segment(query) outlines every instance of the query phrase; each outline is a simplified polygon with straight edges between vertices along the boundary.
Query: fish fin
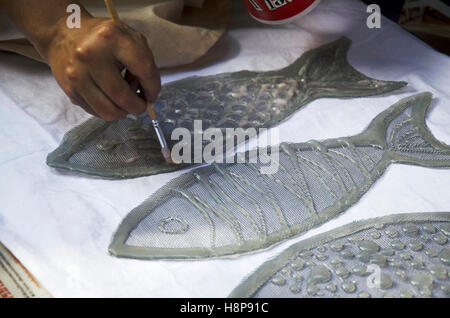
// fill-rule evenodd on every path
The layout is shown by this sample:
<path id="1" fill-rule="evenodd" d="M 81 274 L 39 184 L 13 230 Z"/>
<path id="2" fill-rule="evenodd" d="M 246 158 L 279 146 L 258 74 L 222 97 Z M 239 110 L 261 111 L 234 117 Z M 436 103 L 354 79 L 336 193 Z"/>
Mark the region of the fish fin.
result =
<path id="1" fill-rule="evenodd" d="M 378 95 L 398 89 L 407 85 L 407 82 L 399 81 L 386 81 L 369 78 L 356 70 L 347 62 L 347 53 L 352 40 L 343 37 L 338 40 L 307 52 L 285 70 L 290 75 L 300 77 L 300 81 L 305 85 L 310 93 L 310 97 L 314 99 L 324 97 L 358 97 Z"/>
<path id="2" fill-rule="evenodd" d="M 432 102 L 432 94 L 428 92 L 424 92 L 401 100 L 379 115 L 372 121 L 368 129 L 362 134 L 358 136 L 352 137 L 357 143 L 362 143 L 362 140 L 368 140 L 372 143 L 379 144 L 388 151 L 390 156 L 394 162 L 413 164 L 429 167 L 450 167 L 450 146 L 437 140 L 431 133 L 426 124 L 425 119 L 427 112 L 431 106 Z"/>

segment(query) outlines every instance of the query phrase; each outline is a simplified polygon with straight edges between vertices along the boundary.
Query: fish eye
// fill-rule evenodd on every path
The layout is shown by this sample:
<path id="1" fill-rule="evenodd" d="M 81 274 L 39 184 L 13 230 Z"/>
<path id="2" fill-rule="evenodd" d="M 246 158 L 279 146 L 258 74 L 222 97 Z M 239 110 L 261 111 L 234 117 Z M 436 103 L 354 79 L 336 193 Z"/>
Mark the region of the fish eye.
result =
<path id="1" fill-rule="evenodd" d="M 182 234 L 186 233 L 189 229 L 189 225 L 185 220 L 180 217 L 168 217 L 161 220 L 158 225 L 158 229 L 163 233 L 168 234 Z"/>

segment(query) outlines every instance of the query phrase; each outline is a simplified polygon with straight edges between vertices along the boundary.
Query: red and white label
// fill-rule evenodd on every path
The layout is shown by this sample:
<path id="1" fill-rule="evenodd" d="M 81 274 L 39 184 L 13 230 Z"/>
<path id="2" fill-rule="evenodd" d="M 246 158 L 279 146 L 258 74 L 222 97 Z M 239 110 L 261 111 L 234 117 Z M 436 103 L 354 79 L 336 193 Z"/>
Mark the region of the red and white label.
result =
<path id="1" fill-rule="evenodd" d="M 262 22 L 273 23 L 280 23 L 288 21 L 292 18 L 308 12 L 316 6 L 320 0 L 242 0 L 251 16 Z"/>

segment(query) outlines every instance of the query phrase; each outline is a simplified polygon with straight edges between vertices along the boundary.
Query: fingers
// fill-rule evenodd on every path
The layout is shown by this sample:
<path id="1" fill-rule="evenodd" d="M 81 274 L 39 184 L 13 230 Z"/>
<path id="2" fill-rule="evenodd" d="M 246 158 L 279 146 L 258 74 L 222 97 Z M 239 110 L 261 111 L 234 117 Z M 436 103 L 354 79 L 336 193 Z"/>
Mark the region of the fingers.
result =
<path id="1" fill-rule="evenodd" d="M 119 108 L 125 112 L 137 115 L 143 113 L 146 109 L 145 101 L 138 97 L 136 93 L 137 89 L 133 89 L 121 75 L 118 69 L 108 64 L 103 65 L 99 65 L 91 71 L 91 76 L 95 83 L 108 98 L 110 100 Z"/>
<path id="2" fill-rule="evenodd" d="M 156 100 L 161 88 L 161 81 L 159 72 L 155 64 L 153 55 L 144 37 L 140 36 L 138 40 L 134 37 L 126 37 L 121 43 L 116 52 L 116 57 L 120 63 L 124 65 L 139 81 L 143 90 L 143 92 L 147 101 L 152 102 Z"/>
<path id="3" fill-rule="evenodd" d="M 87 103 L 78 93 L 74 93 L 72 97 L 70 98 L 72 103 L 76 105 L 81 107 L 83 109 L 88 113 L 96 117 L 100 117 Z"/>
<path id="4" fill-rule="evenodd" d="M 58 82 L 74 104 L 78 105 L 91 114 L 110 121 L 126 117 L 127 113 L 140 114 L 146 111 L 146 103 L 155 101 L 161 88 L 160 74 L 155 64 L 153 55 L 144 36 L 125 25 L 118 25 L 109 20 L 94 18 L 88 21 L 87 27 L 70 33 L 62 40 L 62 44 L 54 47 L 49 62 Z M 119 68 L 124 67 L 128 69 L 129 73 L 126 79 L 121 76 Z M 145 97 L 146 101 L 137 96 L 136 91 L 138 86 Z"/>
<path id="5" fill-rule="evenodd" d="M 140 86 L 139 80 L 131 73 L 128 71 L 126 71 L 124 78 L 130 86 L 133 91 L 136 92 L 142 89 Z"/>
<path id="6" fill-rule="evenodd" d="M 134 75 L 127 71 L 124 78 L 128 83 L 133 91 L 137 92 L 137 94 L 141 99 L 145 100 L 145 96 L 144 95 L 143 90 L 139 82 L 139 81 Z M 147 103 L 146 106 L 144 107 L 147 107 Z"/>
<path id="7" fill-rule="evenodd" d="M 127 112 L 120 108 L 111 101 L 96 84 L 91 78 L 85 82 L 84 87 L 80 90 L 80 94 L 89 107 L 100 117 L 108 121 L 118 120 L 127 117 Z"/>

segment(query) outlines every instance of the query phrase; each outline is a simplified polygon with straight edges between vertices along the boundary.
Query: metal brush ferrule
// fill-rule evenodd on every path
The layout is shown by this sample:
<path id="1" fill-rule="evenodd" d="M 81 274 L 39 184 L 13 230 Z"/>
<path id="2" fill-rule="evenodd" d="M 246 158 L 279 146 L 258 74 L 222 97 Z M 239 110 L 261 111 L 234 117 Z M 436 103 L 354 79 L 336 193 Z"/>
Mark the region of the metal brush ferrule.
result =
<path id="1" fill-rule="evenodd" d="M 158 121 L 156 120 L 152 120 L 152 123 L 159 141 L 161 145 L 161 148 L 166 148 L 167 146 L 167 144 L 163 133 L 161 129 Z"/>

